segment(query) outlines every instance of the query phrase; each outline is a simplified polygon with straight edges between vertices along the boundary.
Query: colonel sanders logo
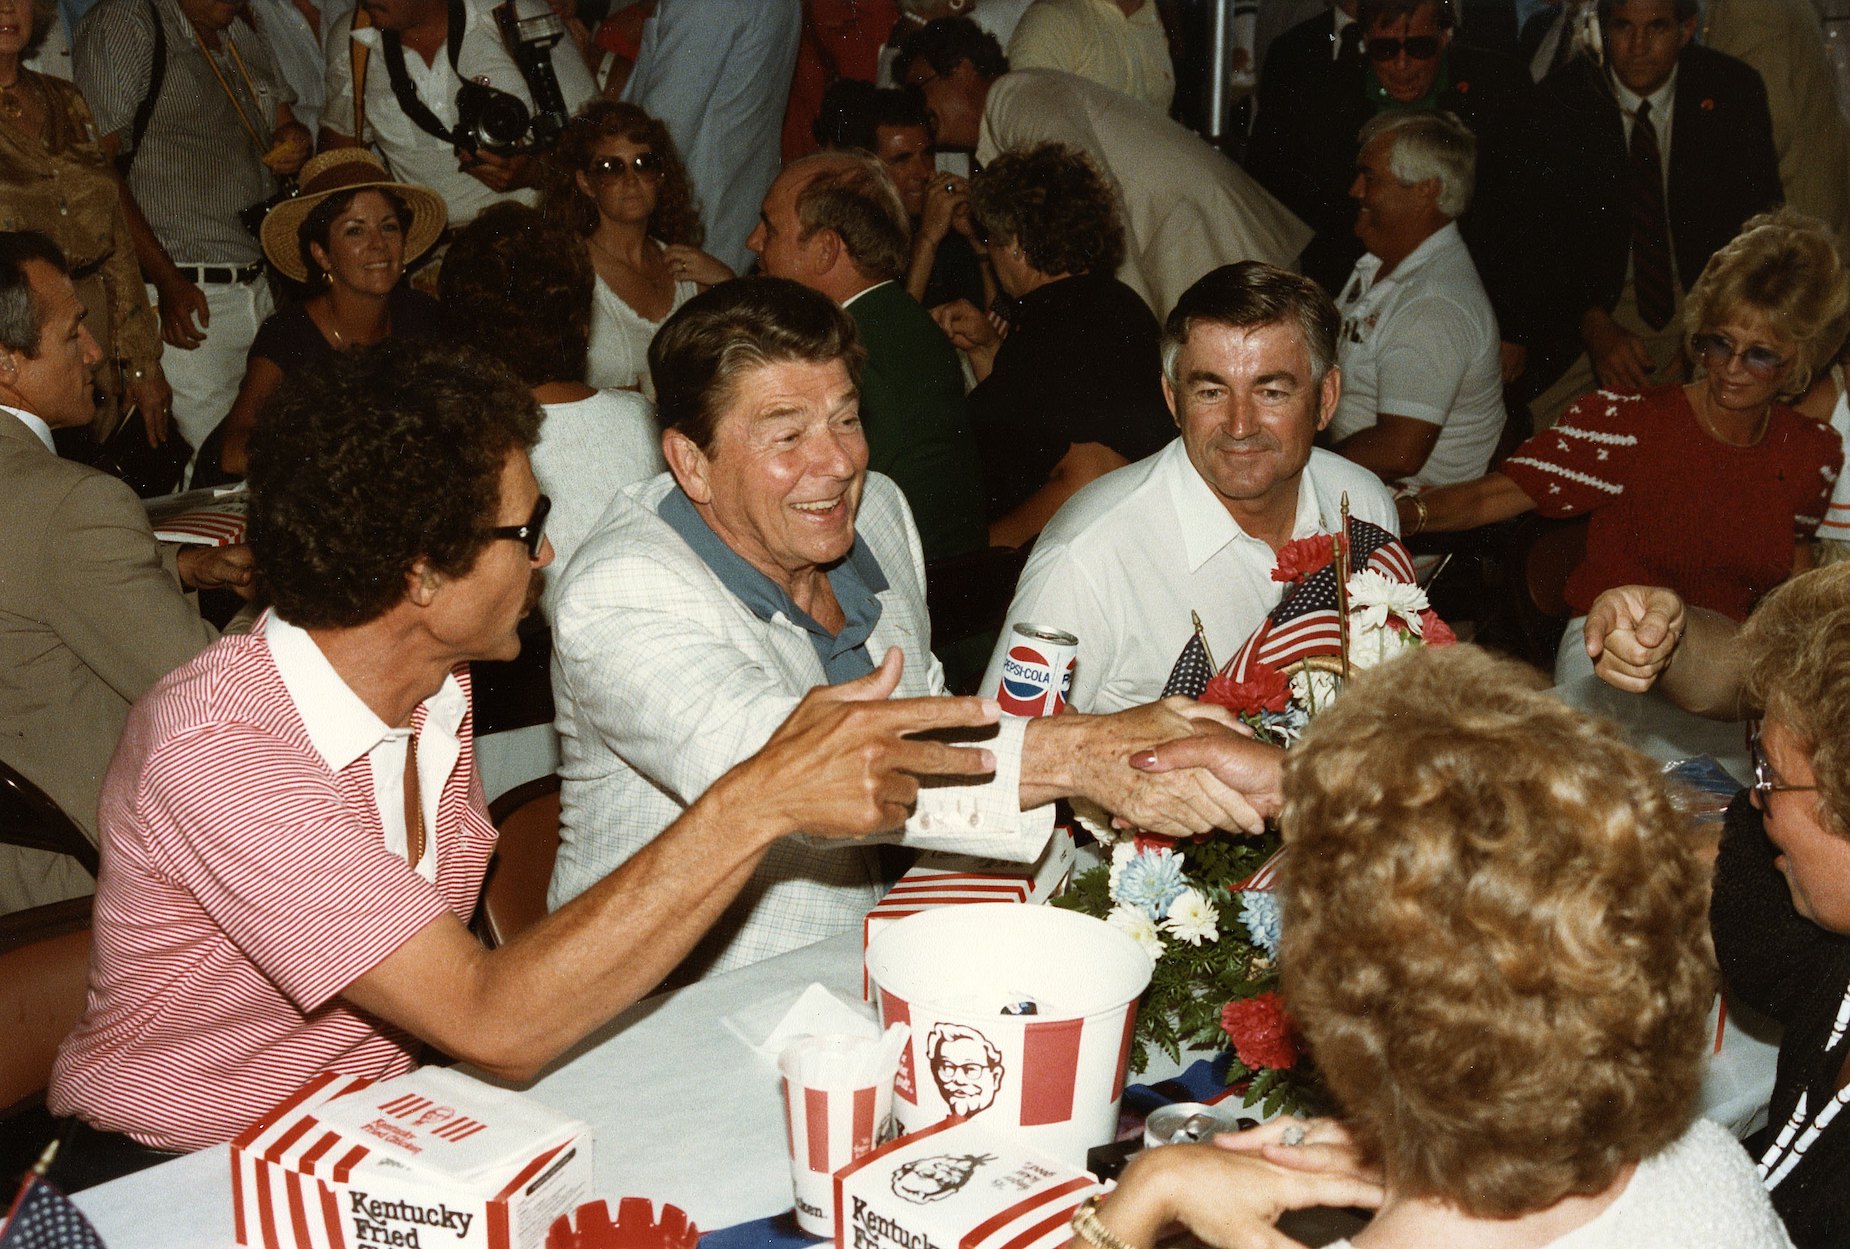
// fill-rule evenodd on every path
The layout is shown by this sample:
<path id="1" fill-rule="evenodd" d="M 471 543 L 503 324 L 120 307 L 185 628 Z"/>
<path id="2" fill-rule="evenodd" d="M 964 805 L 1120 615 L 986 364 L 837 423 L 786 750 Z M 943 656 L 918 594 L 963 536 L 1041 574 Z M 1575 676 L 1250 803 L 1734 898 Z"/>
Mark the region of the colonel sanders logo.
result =
<path id="1" fill-rule="evenodd" d="M 941 1096 L 952 1114 L 968 1117 L 987 1109 L 994 1102 L 1005 1073 L 1001 1052 L 980 1032 L 962 1025 L 940 1023 L 931 1028 L 927 1041 L 927 1054 L 932 1074 Z"/>
<path id="2" fill-rule="evenodd" d="M 959 1191 L 970 1181 L 977 1167 L 994 1160 L 994 1155 L 964 1155 L 945 1154 L 929 1156 L 906 1163 L 894 1172 L 890 1188 L 899 1197 L 915 1204 L 925 1204 L 942 1199 Z"/>
<path id="3" fill-rule="evenodd" d="M 434 1124 L 440 1124 L 453 1118 L 456 1112 L 450 1107 L 438 1105 L 423 1112 L 415 1121 L 414 1126 L 422 1128 Z"/>

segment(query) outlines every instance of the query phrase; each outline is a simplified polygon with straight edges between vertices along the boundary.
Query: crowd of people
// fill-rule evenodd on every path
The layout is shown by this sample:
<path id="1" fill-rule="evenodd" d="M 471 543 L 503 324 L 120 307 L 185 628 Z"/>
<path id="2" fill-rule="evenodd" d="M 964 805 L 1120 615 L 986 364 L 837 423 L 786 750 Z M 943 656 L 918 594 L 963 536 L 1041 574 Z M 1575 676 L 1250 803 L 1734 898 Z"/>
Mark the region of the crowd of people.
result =
<path id="1" fill-rule="evenodd" d="M 1059 799 L 1081 798 L 1159 836 L 1283 829 L 1284 989 L 1340 1116 L 1150 1153 L 1076 1232 L 1096 1249 L 1142 1248 L 1178 1221 L 1214 1245 L 1264 1244 L 1280 1211 L 1319 1202 L 1376 1210 L 1354 1243 L 1686 1244 L 1831 1246 L 1850 1234 L 1844 934 L 1850 934 L 1850 786 L 1834 731 L 1850 692 L 1850 492 L 1839 479 L 1850 430 L 1850 126 L 1812 81 L 1823 33 L 1805 0 L 1548 0 L 1519 24 L 1513 2 L 1335 0 L 1254 48 L 1254 119 L 1231 157 L 1172 118 L 1180 36 L 1161 0 L 646 0 L 601 13 L 529 0 L 99 0 L 87 8 L 0 0 L 0 470 L 10 537 L 0 555 L 0 756 L 101 846 L 98 876 L 49 851 L 0 845 L 0 913 L 94 893 L 89 1000 L 53 1071 L 47 1106 L 65 1127 L 59 1178 L 83 1187 L 228 1138 L 321 1069 L 392 1076 L 433 1049 L 520 1081 L 657 985 L 730 970 L 854 928 L 921 844 L 1041 845 Z M 1220 708 L 1167 694 L 1189 646 L 1232 657 L 1281 600 L 1280 550 L 1354 522 L 1382 539 L 1476 529 L 1526 513 L 1589 520 L 1553 678 L 1469 647 L 1418 652 L 1357 679 L 1288 755 L 1243 737 Z M 562 816 L 547 919 L 492 950 L 468 930 L 495 841 L 478 774 L 470 663 L 514 658 L 531 612 L 550 630 Z M 1695 1117 L 1705 1019 L 1718 984 L 1786 1026 L 1768 1121 L 1745 1149 Z M 122 430 L 177 451 L 194 486 L 247 483 L 247 543 L 164 546 L 126 483 L 80 461 Z M 1078 636 L 1068 715 L 1000 719 L 992 700 L 1017 623 Z M 1669 804 L 1658 764 L 1711 754 L 1744 785 L 1716 849 Z M 976 560 L 1016 578 L 966 655 L 941 665 L 932 641 Z M 222 638 L 188 595 L 202 588 L 249 599 Z"/>

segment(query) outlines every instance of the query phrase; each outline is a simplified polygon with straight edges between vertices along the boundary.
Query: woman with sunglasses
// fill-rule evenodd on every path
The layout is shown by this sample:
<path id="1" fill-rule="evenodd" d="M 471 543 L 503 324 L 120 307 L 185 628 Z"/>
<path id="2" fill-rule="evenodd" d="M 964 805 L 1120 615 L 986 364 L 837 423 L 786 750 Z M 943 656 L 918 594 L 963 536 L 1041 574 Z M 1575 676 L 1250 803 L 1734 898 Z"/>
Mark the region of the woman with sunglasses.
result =
<path id="1" fill-rule="evenodd" d="M 1784 209 L 1757 217 L 1709 262 L 1685 302 L 1686 345 L 1696 379 L 1627 396 L 1596 390 L 1573 403 L 1555 426 L 1526 441 L 1493 473 L 1478 480 L 1401 498 L 1403 534 L 1469 529 L 1534 510 L 1551 519 L 1590 515 L 1585 558 L 1566 582 L 1565 597 L 1582 615 L 1602 591 L 1625 584 L 1667 585 L 1687 602 L 1742 621 L 1759 599 L 1788 576 L 1811 567 L 1810 539 L 1843 456 L 1832 430 L 1800 416 L 1787 404 L 1809 386 L 1814 368 L 1834 347 L 1850 297 L 1850 279 L 1827 226 Z M 1557 659 L 1557 682 L 1592 682 L 1577 623 L 1570 624 Z M 1667 731 L 1654 743 L 1650 725 L 1640 722 L 1633 742 L 1649 753 L 1703 753 Z"/>
<path id="2" fill-rule="evenodd" d="M 586 106 L 567 127 L 551 157 L 553 168 L 542 206 L 547 215 L 585 238 L 598 279 L 593 306 L 587 383 L 597 389 L 632 389 L 653 397 L 646 364 L 647 346 L 665 318 L 703 288 L 735 276 L 725 264 L 699 249 L 704 233 L 686 172 L 663 123 L 631 104 L 599 99 Z"/>

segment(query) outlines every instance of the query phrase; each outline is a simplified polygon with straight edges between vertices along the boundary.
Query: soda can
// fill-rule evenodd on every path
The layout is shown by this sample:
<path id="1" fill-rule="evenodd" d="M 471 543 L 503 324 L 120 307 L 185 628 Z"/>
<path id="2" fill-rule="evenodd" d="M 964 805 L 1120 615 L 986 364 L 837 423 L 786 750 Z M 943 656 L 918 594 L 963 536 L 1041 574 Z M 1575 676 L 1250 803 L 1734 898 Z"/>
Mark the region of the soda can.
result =
<path id="1" fill-rule="evenodd" d="M 1003 659 L 1000 683 L 995 695 L 1003 714 L 1021 718 L 1033 718 L 1057 714 L 1065 710 L 1070 691 L 1078 644 L 1076 637 L 1068 632 L 1026 623 L 1018 623 L 1013 627 Z"/>
<path id="2" fill-rule="evenodd" d="M 1242 1122 L 1232 1108 L 1225 1108 L 1193 1102 L 1168 1104 L 1151 1111 L 1145 1122 L 1144 1141 L 1146 1148 L 1176 1143 L 1195 1143 L 1210 1140 L 1216 1133 L 1236 1131 L 1251 1124 Z"/>

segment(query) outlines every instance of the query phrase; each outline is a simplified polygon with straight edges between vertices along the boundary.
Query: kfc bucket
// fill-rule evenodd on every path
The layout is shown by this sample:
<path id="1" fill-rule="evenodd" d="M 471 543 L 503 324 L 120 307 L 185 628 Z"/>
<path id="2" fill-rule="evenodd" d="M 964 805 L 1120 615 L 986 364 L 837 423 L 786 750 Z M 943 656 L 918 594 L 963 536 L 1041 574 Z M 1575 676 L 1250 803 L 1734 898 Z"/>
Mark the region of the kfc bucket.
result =
<path id="1" fill-rule="evenodd" d="M 1078 1167 L 1087 1149 L 1113 1139 L 1138 997 L 1151 979 L 1152 961 L 1131 938 L 1097 919 L 1054 908 L 1013 904 L 974 904 L 920 912 L 879 931 L 868 949 L 867 964 L 885 1025 L 905 1021 L 913 1030 L 895 1081 L 895 1112 L 905 1132 L 917 1131 L 954 1113 L 982 1120 L 985 1129 Z"/>

